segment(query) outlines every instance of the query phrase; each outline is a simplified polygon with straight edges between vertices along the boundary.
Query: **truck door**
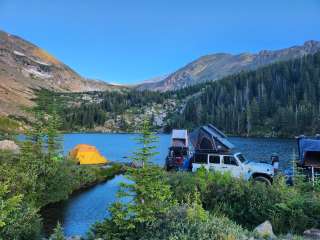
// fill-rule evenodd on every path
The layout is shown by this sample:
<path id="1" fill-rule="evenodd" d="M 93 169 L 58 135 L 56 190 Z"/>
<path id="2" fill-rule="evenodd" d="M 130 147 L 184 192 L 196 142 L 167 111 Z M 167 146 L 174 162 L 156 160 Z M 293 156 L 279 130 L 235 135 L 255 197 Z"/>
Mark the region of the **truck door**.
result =
<path id="1" fill-rule="evenodd" d="M 233 177 L 240 177 L 241 175 L 241 167 L 239 166 L 237 161 L 234 156 L 228 155 L 224 155 L 223 158 L 223 162 L 221 168 L 223 172 L 230 172 Z"/>
<path id="2" fill-rule="evenodd" d="M 221 171 L 222 164 L 221 163 L 221 156 L 219 155 L 210 154 L 208 155 L 209 169 L 211 171 Z"/>
<path id="3" fill-rule="evenodd" d="M 209 170 L 208 159 L 208 155 L 206 154 L 195 154 L 193 159 L 192 166 L 192 172 L 196 172 L 197 170 L 198 169 L 202 167 L 207 168 L 205 169 Z"/>

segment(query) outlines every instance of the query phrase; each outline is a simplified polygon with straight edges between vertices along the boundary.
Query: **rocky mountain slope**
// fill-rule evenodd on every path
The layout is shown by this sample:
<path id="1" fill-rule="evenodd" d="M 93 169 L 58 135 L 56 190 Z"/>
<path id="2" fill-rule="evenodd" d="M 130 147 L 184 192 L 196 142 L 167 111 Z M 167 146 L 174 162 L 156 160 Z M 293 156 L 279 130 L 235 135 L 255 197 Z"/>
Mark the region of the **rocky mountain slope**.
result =
<path id="1" fill-rule="evenodd" d="M 2 31 L 0 31 L 0 115 L 23 115 L 21 107 L 32 105 L 33 89 L 43 88 L 61 92 L 77 92 L 103 90 L 115 88 L 115 86 L 99 81 L 86 79 L 82 77 L 69 67 L 64 64 L 51 55 L 40 48 L 25 40 Z"/>
<path id="2" fill-rule="evenodd" d="M 229 75 L 238 73 L 242 71 L 253 70 L 266 65 L 279 61 L 284 61 L 300 57 L 307 54 L 312 54 L 320 50 L 320 41 L 307 41 L 301 46 L 294 46 L 289 48 L 273 51 L 263 50 L 256 54 L 246 53 L 235 55 L 224 53 L 213 54 L 204 56 L 194 61 L 173 73 L 161 81 L 143 83 L 136 88 L 141 89 L 146 89 L 162 91 L 174 90 L 199 83 L 209 81 L 214 81 Z"/>

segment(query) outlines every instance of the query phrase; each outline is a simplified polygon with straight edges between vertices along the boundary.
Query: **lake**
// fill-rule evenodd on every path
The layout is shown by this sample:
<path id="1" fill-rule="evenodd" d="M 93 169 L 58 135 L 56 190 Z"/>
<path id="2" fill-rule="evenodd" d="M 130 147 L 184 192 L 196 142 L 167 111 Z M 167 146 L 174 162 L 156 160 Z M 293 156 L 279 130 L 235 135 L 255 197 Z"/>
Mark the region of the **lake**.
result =
<path id="1" fill-rule="evenodd" d="M 68 200 L 62 203 L 56 204 L 45 210 L 43 214 L 45 228 L 50 229 L 59 221 L 63 225 L 66 236 L 77 235 L 84 236 L 92 224 L 105 218 L 108 214 L 107 207 L 115 201 L 119 182 L 126 180 L 123 176 L 118 176 L 113 179 L 105 183 L 100 184 L 85 191 L 75 194 Z M 64 153 L 66 154 L 76 145 L 82 143 L 93 145 L 109 160 L 122 162 L 129 161 L 132 154 L 139 146 L 134 142 L 138 134 L 106 134 L 85 133 L 81 134 L 64 134 Z M 293 155 L 296 150 L 296 140 L 288 139 L 245 138 L 239 137 L 230 137 L 229 139 L 236 147 L 236 151 L 242 152 L 248 159 L 256 161 L 263 161 L 270 162 L 270 157 L 272 153 L 278 154 L 280 161 L 280 168 L 285 169 L 290 166 Z M 152 160 L 156 163 L 163 166 L 169 145 L 171 135 L 159 134 L 159 143 L 156 143 L 158 155 Z"/>

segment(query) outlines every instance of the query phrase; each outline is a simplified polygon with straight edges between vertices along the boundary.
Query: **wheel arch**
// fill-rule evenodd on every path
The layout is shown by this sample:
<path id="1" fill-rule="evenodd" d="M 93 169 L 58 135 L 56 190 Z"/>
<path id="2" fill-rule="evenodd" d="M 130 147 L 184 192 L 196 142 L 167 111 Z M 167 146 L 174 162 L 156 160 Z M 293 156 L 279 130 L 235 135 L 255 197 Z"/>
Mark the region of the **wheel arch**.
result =
<path id="1" fill-rule="evenodd" d="M 250 179 L 252 179 L 252 180 L 257 177 L 264 177 L 268 179 L 272 184 L 273 182 L 273 178 L 269 175 L 265 173 L 262 173 L 256 172 L 252 174 Z"/>

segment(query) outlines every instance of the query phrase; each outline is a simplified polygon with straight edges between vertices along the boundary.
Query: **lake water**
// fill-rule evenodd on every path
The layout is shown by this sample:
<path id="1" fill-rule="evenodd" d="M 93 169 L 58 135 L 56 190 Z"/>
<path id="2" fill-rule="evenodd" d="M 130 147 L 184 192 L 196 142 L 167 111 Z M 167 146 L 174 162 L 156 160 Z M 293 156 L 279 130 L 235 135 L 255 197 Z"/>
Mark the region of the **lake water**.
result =
<path id="1" fill-rule="evenodd" d="M 110 160 L 115 161 L 122 161 L 120 162 L 130 161 L 130 157 L 132 154 L 138 147 L 135 140 L 138 136 L 137 134 L 68 134 L 64 135 L 64 153 L 66 154 L 74 147 L 78 144 L 84 143 L 96 146 L 100 152 Z M 280 139 L 231 137 L 229 139 L 236 147 L 235 151 L 242 152 L 248 159 L 256 161 L 265 161 L 269 162 L 271 154 L 275 153 L 279 155 L 281 168 L 286 168 L 296 150 L 296 142 L 292 139 Z M 154 162 L 160 165 L 164 164 L 165 159 L 170 142 L 171 135 L 164 134 L 160 134 L 158 143 L 156 143 L 157 148 L 156 150 L 159 154 L 155 157 Z"/>
<path id="2" fill-rule="evenodd" d="M 92 224 L 98 221 L 102 221 L 108 214 L 107 207 L 115 201 L 119 183 L 125 180 L 123 176 L 117 176 L 114 179 L 91 188 L 83 192 L 75 194 L 68 200 L 62 203 L 56 204 L 50 208 L 45 210 L 43 215 L 45 219 L 44 223 L 47 228 L 52 228 L 56 221 L 60 221 L 64 228 L 66 236 L 77 235 L 84 236 L 87 232 Z M 64 137 L 64 151 L 66 155 L 75 145 L 82 143 L 90 144 L 96 146 L 100 152 L 110 160 L 115 161 L 130 161 L 130 157 L 138 146 L 135 142 L 137 134 L 66 134 Z M 288 139 L 243 138 L 237 137 L 230 137 L 230 141 L 237 147 L 236 150 L 241 152 L 250 160 L 270 162 L 270 157 L 272 153 L 278 153 L 280 160 L 280 168 L 284 169 L 289 167 L 294 153 L 296 150 L 296 141 Z M 162 166 L 165 160 L 170 142 L 170 135 L 160 134 L 156 150 L 160 153 L 155 157 L 154 162 Z"/>

